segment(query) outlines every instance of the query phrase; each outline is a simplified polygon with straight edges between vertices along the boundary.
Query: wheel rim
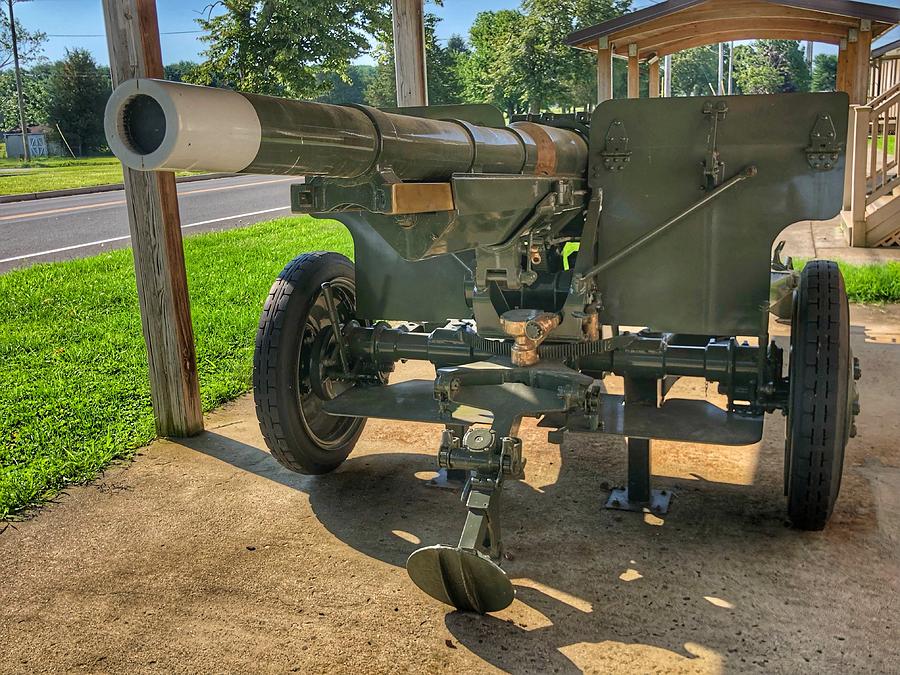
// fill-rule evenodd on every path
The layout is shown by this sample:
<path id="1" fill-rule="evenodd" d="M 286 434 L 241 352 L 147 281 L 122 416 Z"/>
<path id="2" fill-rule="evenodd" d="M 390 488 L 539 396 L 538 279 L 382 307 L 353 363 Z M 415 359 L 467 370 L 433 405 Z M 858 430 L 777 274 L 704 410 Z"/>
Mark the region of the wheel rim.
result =
<path id="1" fill-rule="evenodd" d="M 333 330 L 322 293 L 318 293 L 314 298 L 306 317 L 299 341 L 299 362 L 297 370 L 297 406 L 301 423 L 309 436 L 323 450 L 332 451 L 344 446 L 356 433 L 361 423 L 359 418 L 328 415 L 322 408 L 323 401 L 315 393 L 310 383 L 310 365 L 314 344 L 321 332 Z M 331 281 L 337 313 L 341 323 L 348 321 L 355 312 L 355 290 L 352 282 L 345 278 L 338 278 Z"/>

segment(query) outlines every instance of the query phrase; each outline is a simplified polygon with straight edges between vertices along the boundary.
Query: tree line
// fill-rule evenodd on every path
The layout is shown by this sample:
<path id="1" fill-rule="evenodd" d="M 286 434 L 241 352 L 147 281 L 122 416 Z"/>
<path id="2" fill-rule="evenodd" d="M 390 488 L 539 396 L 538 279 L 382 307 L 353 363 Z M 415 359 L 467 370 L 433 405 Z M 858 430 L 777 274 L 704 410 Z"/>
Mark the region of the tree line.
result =
<path id="1" fill-rule="evenodd" d="M 184 61 L 166 66 L 167 79 L 226 87 L 250 92 L 339 103 L 362 103 L 383 107 L 396 105 L 390 2 L 374 0 L 228 0 L 221 14 L 199 18 L 205 44 L 202 63 Z M 424 28 L 430 104 L 491 103 L 508 114 L 554 110 L 591 109 L 596 99 L 596 55 L 567 47 L 564 40 L 571 32 L 621 15 L 631 9 L 632 0 L 522 0 L 520 8 L 479 12 L 466 36 L 454 35 L 445 41 L 437 38 L 438 16 L 427 14 Z M 40 57 L 43 34 L 18 28 L 25 69 L 23 86 L 28 121 L 60 130 L 78 155 L 103 150 L 102 112 L 110 90 L 109 69 L 98 65 L 87 50 L 71 49 L 62 60 L 50 64 Z M 727 50 L 725 69 L 732 71 L 734 93 L 768 93 L 835 89 L 836 56 L 819 54 L 811 70 L 799 41 L 761 40 Z M 716 92 L 719 49 L 710 45 L 680 52 L 671 59 L 674 95 L 703 95 Z M 8 22 L 0 11 L 0 118 L 6 130 L 18 125 L 14 78 L 9 66 Z M 627 86 L 626 63 L 615 59 L 613 82 L 615 97 L 625 97 Z M 376 65 L 351 65 L 366 54 L 372 54 Z M 645 96 L 648 88 L 647 67 L 641 66 L 641 87 Z"/>

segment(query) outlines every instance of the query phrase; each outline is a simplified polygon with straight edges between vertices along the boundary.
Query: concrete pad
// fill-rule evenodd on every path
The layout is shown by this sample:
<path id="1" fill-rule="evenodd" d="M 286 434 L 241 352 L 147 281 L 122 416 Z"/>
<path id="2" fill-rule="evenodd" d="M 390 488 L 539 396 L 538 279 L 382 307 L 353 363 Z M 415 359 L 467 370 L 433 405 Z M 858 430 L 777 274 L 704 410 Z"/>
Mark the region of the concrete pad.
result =
<path id="1" fill-rule="evenodd" d="M 841 217 L 826 221 L 803 221 L 790 225 L 776 238 L 776 244 L 782 240 L 786 242 L 783 257 L 791 256 L 795 258 L 832 260 L 856 265 L 879 264 L 890 262 L 900 262 L 900 247 L 880 248 L 856 248 L 848 246 L 843 231 Z"/>
<path id="2" fill-rule="evenodd" d="M 331 476 L 303 477 L 281 468 L 265 450 L 255 422 L 252 400 L 247 396 L 209 415 L 205 434 L 183 442 L 159 441 L 144 449 L 135 462 L 112 469 L 91 485 L 72 489 L 27 521 L 10 524 L 0 536 L 0 633 L 3 672 L 431 672 L 848 672 L 891 672 L 900 662 L 897 615 L 900 584 L 897 381 L 900 374 L 900 307 L 852 307 L 854 349 L 862 362 L 860 436 L 849 446 L 841 497 L 830 525 L 822 533 L 801 533 L 786 527 L 782 489 L 783 419 L 771 417 L 761 444 L 737 449 L 674 443 L 654 443 L 654 481 L 678 492 L 665 518 L 601 509 L 609 487 L 624 482 L 624 445 L 619 439 L 573 437 L 557 448 L 531 420 L 522 424 L 528 480 L 509 484 L 502 510 L 510 559 L 503 564 L 516 585 L 517 600 L 505 611 L 485 617 L 455 612 L 418 592 L 402 568 L 407 555 L 422 544 L 455 542 L 465 513 L 453 492 L 425 487 L 423 479 L 433 474 L 438 427 L 370 421 L 354 454 Z M 704 386 L 682 382 L 677 385 L 702 394 Z M 428 374 L 421 364 L 402 374 Z"/>

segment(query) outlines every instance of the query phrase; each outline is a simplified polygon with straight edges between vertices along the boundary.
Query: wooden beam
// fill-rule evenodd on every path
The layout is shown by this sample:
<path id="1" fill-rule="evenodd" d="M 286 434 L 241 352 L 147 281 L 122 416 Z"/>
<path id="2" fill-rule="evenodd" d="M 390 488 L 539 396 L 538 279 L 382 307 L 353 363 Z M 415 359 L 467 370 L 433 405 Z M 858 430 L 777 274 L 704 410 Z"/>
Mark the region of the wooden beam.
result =
<path id="1" fill-rule="evenodd" d="M 397 102 L 398 106 L 428 106 L 423 0 L 392 0 L 392 14 Z"/>
<path id="2" fill-rule="evenodd" d="M 123 166 L 125 191 L 143 332 L 148 355 L 150 387 L 157 432 L 164 436 L 190 436 L 203 430 L 203 423 L 188 291 L 174 173 L 134 171 Z M 102 0 L 110 58 L 110 69 L 113 86 L 134 77 L 163 78 L 163 71 L 155 0 Z"/>
<path id="3" fill-rule="evenodd" d="M 641 52 L 642 58 L 672 43 L 689 43 L 701 39 L 706 44 L 715 44 L 721 42 L 729 42 L 737 36 L 751 36 L 776 33 L 798 39 L 809 39 L 834 43 L 847 33 L 846 25 L 798 20 L 748 20 L 723 21 L 716 24 L 697 22 L 686 23 L 675 28 L 669 29 L 662 33 L 640 38 Z M 623 44 L 618 40 L 616 44 Z"/>
<path id="4" fill-rule="evenodd" d="M 629 45 L 628 60 L 627 85 L 627 94 L 628 98 L 640 98 L 640 63 L 638 55 L 638 48 L 636 44 Z"/>
<path id="5" fill-rule="evenodd" d="M 598 104 L 613 98 L 612 53 L 608 42 L 605 38 L 600 40 L 598 44 L 597 61 L 597 78 Z"/>
<path id="6" fill-rule="evenodd" d="M 707 35 L 700 35 L 672 41 L 661 41 L 647 47 L 642 46 L 640 57 L 645 58 L 652 54 L 658 54 L 662 56 L 697 47 L 715 44 L 719 42 L 727 42 L 747 40 L 768 39 L 805 40 L 811 38 L 799 36 L 797 32 L 778 28 L 771 28 L 761 29 L 748 28 L 735 31 L 728 31 L 716 33 L 714 37 Z M 817 42 L 837 45 L 840 41 L 839 35 L 822 35 L 811 39 Z"/>
<path id="7" fill-rule="evenodd" d="M 649 72 L 649 98 L 655 98 L 660 96 L 660 63 L 658 59 L 654 59 L 649 62 L 648 70 Z"/>

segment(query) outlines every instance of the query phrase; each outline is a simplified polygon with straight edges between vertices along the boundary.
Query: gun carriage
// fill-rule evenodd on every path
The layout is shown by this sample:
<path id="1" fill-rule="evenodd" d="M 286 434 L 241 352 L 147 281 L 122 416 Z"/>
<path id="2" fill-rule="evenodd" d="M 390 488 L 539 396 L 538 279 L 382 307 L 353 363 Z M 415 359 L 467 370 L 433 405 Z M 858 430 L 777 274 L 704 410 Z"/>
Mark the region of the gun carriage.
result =
<path id="1" fill-rule="evenodd" d="M 771 248 L 782 229 L 797 220 L 832 218 L 841 209 L 848 102 L 843 93 L 608 101 L 588 116 L 534 115 L 507 124 L 498 110 L 481 104 L 386 110 L 295 101 L 144 79 L 126 82 L 112 94 L 105 123 L 111 148 L 127 166 L 145 170 L 195 169 L 306 176 L 290 188 L 293 211 L 341 221 L 354 237 L 355 261 L 327 252 L 304 253 L 288 264 L 273 285 L 260 320 L 254 360 L 254 391 L 261 430 L 275 459 L 296 472 L 321 475 L 337 468 L 351 452 L 368 417 L 441 424 L 437 466 L 464 474 L 467 515 L 458 546 L 427 546 L 414 552 L 406 565 L 414 583 L 431 596 L 464 610 L 497 611 L 513 601 L 513 587 L 499 565 L 502 558 L 499 501 L 505 481 L 524 477 L 525 455 L 517 431 L 522 417 L 537 417 L 555 443 L 566 433 L 619 435 L 628 438 L 629 488 L 614 497 L 619 506 L 665 510 L 668 496 L 650 491 L 650 439 L 747 446 L 760 440 L 766 415 L 786 415 L 785 490 L 790 521 L 803 530 L 824 528 L 838 495 L 845 444 L 854 433 L 859 368 L 850 351 L 848 304 L 840 271 L 834 263 L 814 260 L 798 273 Z M 674 381 L 688 376 L 716 384 L 726 405 L 670 396 Z M 435 379 L 388 383 L 395 364 L 411 358 L 433 363 Z M 791 323 L 790 358 L 768 335 L 771 314 Z M 609 393 L 603 383 L 610 374 L 624 378 L 624 395 Z"/>

